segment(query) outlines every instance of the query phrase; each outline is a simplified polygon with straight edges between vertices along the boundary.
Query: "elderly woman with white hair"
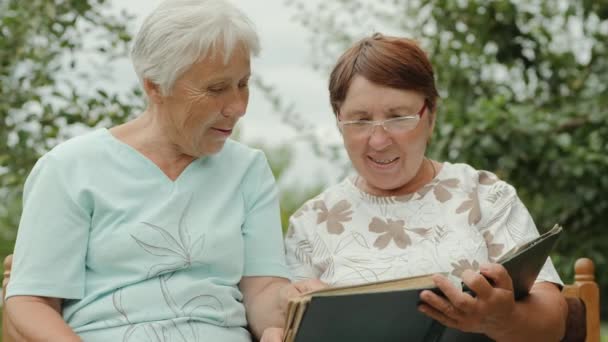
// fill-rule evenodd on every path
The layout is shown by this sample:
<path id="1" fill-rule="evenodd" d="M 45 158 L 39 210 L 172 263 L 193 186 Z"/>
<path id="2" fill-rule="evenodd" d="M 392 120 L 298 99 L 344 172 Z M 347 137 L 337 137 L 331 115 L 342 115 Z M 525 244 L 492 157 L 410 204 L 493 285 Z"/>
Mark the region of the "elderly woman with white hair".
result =
<path id="1" fill-rule="evenodd" d="M 16 243 L 13 270 L 6 295 L 11 334 L 21 341 L 251 341 L 251 334 L 263 341 L 279 341 L 287 297 L 314 287 L 315 283 L 291 284 L 283 253 L 276 185 L 263 153 L 228 139 L 238 121 L 245 113 L 249 97 L 250 56 L 259 52 L 258 37 L 249 20 L 236 8 L 223 0 L 175 0 L 164 2 L 146 18 L 134 42 L 131 59 L 149 101 L 146 110 L 127 123 L 108 129 L 100 129 L 58 145 L 39 160 L 29 176 L 24 189 L 24 206 Z"/>

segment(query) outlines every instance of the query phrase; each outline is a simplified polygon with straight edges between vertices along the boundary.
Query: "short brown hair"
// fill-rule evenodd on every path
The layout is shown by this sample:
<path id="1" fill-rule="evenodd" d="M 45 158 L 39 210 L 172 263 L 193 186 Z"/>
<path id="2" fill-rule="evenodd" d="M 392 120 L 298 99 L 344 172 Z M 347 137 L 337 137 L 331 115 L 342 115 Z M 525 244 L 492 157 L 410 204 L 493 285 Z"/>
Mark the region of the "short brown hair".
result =
<path id="1" fill-rule="evenodd" d="M 424 96 L 430 111 L 434 111 L 439 96 L 435 85 L 433 68 L 429 59 L 425 53 L 413 39 L 385 36 L 379 33 L 375 33 L 370 37 L 365 38 L 357 42 L 341 55 L 331 73 L 329 83 L 330 102 L 335 115 L 337 115 L 340 107 L 345 99 L 353 78 L 358 74 L 373 83 L 393 88 L 418 91 Z"/>

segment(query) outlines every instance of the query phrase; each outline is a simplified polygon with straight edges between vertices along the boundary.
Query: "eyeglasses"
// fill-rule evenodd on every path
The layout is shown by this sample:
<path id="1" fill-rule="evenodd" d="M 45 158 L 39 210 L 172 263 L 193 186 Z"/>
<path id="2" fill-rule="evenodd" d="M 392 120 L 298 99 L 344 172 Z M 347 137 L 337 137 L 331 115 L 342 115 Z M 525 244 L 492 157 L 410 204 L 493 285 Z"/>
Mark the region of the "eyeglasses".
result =
<path id="1" fill-rule="evenodd" d="M 418 113 L 411 115 L 406 115 L 384 120 L 363 120 L 339 121 L 338 124 L 343 134 L 351 136 L 368 136 L 372 134 L 375 127 L 378 126 L 382 126 L 387 133 L 404 133 L 413 130 L 417 125 L 421 118 L 424 114 L 427 107 L 426 101 Z"/>

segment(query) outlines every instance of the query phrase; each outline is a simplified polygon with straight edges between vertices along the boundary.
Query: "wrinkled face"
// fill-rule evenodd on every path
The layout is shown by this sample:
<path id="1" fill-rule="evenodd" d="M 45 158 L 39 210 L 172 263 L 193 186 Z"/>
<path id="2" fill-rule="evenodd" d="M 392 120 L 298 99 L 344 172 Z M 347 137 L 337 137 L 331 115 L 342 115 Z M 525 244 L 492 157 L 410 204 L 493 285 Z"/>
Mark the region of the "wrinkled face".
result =
<path id="1" fill-rule="evenodd" d="M 160 120 L 169 139 L 181 153 L 195 157 L 213 154 L 221 150 L 226 140 L 231 134 L 238 120 L 245 114 L 248 102 L 249 92 L 248 84 L 250 75 L 250 54 L 246 49 L 236 48 L 225 65 L 222 53 L 212 54 L 196 63 L 180 77 L 176 81 L 170 95 L 163 97 L 159 105 Z"/>
<path id="2" fill-rule="evenodd" d="M 402 189 L 416 191 L 415 184 L 422 179 L 422 167 L 427 143 L 433 128 L 433 115 L 426 109 L 417 124 L 410 129 L 398 129 L 387 132 L 382 125 L 375 126 L 369 134 L 350 134 L 347 129 L 343 128 L 342 133 L 345 146 L 352 163 L 362 180 L 364 190 L 377 195 L 397 193 Z M 343 121 L 372 120 L 382 120 L 415 115 L 423 108 L 425 101 L 424 97 L 420 92 L 392 88 L 375 84 L 360 76 L 354 76 L 344 101 L 339 109 L 338 120 Z"/>

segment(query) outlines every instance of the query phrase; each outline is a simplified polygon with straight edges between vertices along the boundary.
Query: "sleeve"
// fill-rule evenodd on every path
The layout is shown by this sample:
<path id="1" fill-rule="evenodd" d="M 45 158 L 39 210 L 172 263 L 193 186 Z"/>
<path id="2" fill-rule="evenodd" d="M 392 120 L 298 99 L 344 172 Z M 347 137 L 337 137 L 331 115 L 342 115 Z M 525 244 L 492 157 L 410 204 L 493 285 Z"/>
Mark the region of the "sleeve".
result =
<path id="1" fill-rule="evenodd" d="M 480 229 L 486 241 L 488 248 L 490 260 L 494 261 L 501 257 L 506 252 L 517 245 L 527 242 L 538 236 L 539 232 L 530 214 L 525 206 L 518 196 L 514 187 L 502 181 L 498 181 L 492 185 L 489 192 L 485 197 L 485 201 L 489 206 L 489 211 L 486 219 L 482 220 Z M 538 276 L 536 282 L 541 282 L 545 281 L 563 285 L 563 284 L 550 258 L 548 258 L 545 263 Z"/>
<path id="2" fill-rule="evenodd" d="M 315 228 L 314 221 L 307 224 L 305 212 L 308 208 L 309 204 L 303 204 L 305 205 L 293 214 L 289 221 L 289 225 L 285 240 L 287 263 L 290 269 L 294 281 L 310 279 L 319 279 L 324 271 L 315 266 L 313 262 L 314 248 L 314 243 L 307 232 Z"/>
<path id="3" fill-rule="evenodd" d="M 262 152 L 258 152 L 246 175 L 243 186 L 246 210 L 245 219 L 242 230 L 245 252 L 244 276 L 272 276 L 289 278 L 289 274 L 285 260 L 277 188 L 274 178 L 266 159 Z"/>
<path id="4" fill-rule="evenodd" d="M 18 230 L 14 254 L 14 261 L 10 281 L 8 285 L 6 296 L 27 295 L 72 299 L 79 299 L 84 296 L 85 282 L 85 262 L 91 218 L 90 211 L 86 209 L 84 204 L 72 196 L 77 179 L 72 179 L 68 183 L 68 163 L 60 164 L 56 158 L 47 154 L 37 162 L 25 183 L 23 199 L 23 210 Z"/>

